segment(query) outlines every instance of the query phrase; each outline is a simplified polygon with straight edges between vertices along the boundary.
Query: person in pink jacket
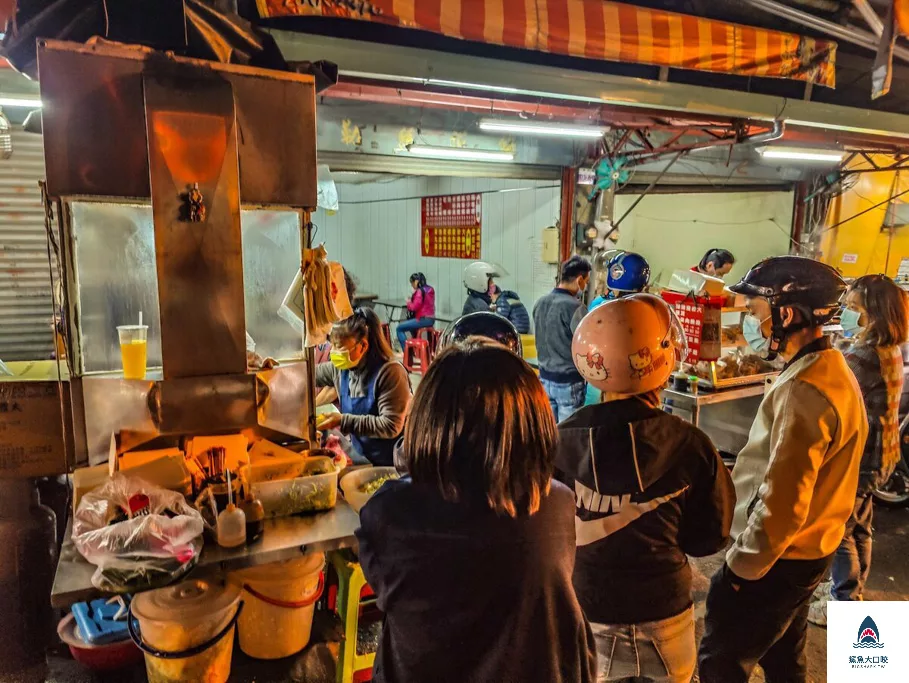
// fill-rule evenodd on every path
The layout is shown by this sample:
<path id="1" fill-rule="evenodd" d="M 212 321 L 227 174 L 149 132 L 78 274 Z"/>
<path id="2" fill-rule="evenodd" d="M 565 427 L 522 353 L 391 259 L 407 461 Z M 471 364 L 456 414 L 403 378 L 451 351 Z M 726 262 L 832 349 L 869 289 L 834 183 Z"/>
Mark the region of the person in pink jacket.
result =
<path id="1" fill-rule="evenodd" d="M 435 322 L 435 293 L 433 288 L 427 284 L 425 276 L 421 271 L 411 274 L 410 282 L 414 291 L 407 304 L 409 319 L 398 324 L 396 333 L 399 346 L 403 351 L 407 338 L 406 333 L 410 332 L 415 337 L 420 329 L 433 327 Z"/>

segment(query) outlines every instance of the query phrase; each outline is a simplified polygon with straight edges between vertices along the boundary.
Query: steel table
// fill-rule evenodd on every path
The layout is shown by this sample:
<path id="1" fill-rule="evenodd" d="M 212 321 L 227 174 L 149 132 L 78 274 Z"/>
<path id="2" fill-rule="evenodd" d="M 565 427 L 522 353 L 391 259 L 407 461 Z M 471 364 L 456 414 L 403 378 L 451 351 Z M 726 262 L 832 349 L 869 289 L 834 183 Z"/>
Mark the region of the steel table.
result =
<path id="1" fill-rule="evenodd" d="M 340 497 L 335 508 L 325 512 L 266 520 L 262 538 L 250 545 L 232 549 L 222 548 L 213 543 L 206 542 L 197 566 L 193 571 L 203 568 L 220 571 L 228 571 L 256 565 L 268 564 L 298 557 L 312 552 L 323 552 L 356 546 L 355 530 L 359 527 L 359 515 Z M 62 547 L 51 594 L 51 603 L 56 608 L 64 608 L 74 603 L 94 598 L 102 593 L 90 583 L 96 567 L 82 558 L 72 542 L 72 522 L 70 518 Z"/>

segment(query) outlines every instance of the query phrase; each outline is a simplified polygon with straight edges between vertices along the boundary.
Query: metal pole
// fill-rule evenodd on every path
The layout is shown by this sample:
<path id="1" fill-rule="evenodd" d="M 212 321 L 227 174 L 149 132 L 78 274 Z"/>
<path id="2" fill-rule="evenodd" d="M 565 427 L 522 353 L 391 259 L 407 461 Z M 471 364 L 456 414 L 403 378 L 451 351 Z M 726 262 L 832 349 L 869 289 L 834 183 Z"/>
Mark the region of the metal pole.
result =
<path id="1" fill-rule="evenodd" d="M 734 5 L 743 3 L 778 17 L 785 19 L 844 41 L 877 51 L 880 41 L 879 37 L 870 32 L 851 26 L 843 26 L 789 6 L 783 5 L 772 0 L 735 0 L 731 2 L 727 0 L 727 4 Z M 901 46 L 895 46 L 893 54 L 902 60 L 909 62 L 909 49 Z"/>
<path id="2" fill-rule="evenodd" d="M 643 199 L 658 183 L 680 157 L 684 154 L 684 150 L 677 153 L 643 192 L 638 197 L 620 218 L 614 224 L 607 238 L 616 230 L 624 220 L 636 207 Z"/>
<path id="3" fill-rule="evenodd" d="M 883 34 L 884 27 L 882 20 L 871 6 L 867 0 L 852 0 L 852 3 L 862 16 L 865 21 L 874 33 L 880 38 Z"/>
<path id="4" fill-rule="evenodd" d="M 840 221 L 826 228 L 821 232 L 826 232 L 834 229 L 840 226 L 888 203 L 908 193 L 909 193 L 909 188 L 895 195 L 890 196 L 889 198 L 870 207 L 846 219 Z"/>

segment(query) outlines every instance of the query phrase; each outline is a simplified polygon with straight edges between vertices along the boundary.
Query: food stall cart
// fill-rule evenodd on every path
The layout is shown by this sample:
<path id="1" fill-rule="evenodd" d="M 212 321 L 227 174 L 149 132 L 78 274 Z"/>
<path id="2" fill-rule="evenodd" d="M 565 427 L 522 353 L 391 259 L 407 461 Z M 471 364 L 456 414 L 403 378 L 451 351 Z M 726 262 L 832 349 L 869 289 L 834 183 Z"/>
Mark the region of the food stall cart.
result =
<path id="1" fill-rule="evenodd" d="M 5 392 L 46 391 L 46 400 L 34 402 L 35 417 L 4 435 L 25 445 L 19 468 L 24 476 L 91 472 L 102 486 L 125 455 L 183 449 L 193 439 L 295 444 L 297 452 L 315 446 L 313 350 L 303 346 L 302 335 L 276 315 L 288 283 L 310 257 L 310 212 L 316 206 L 315 85 L 312 76 L 194 60 L 116 44 L 86 46 L 41 39 L 38 46 L 47 178 L 44 188 L 52 279 L 62 293 L 58 313 L 65 323 L 65 360 L 57 360 L 55 378 L 42 383 L 6 382 Z M 264 536 L 253 544 L 226 549 L 206 540 L 191 575 L 215 576 L 353 546 L 358 514 L 342 499 L 336 499 L 337 476 L 335 472 L 326 511 L 264 520 Z M 56 608 L 99 596 L 94 568 L 75 550 L 69 521 L 50 599 Z M 260 353 L 281 360 L 276 368 L 248 370 L 246 337 L 253 336 Z M 60 447 L 31 450 L 32 428 L 40 418 L 47 421 Z M 355 640 L 341 647 L 341 661 L 371 667 L 372 657 L 352 655 Z M 117 332 L 123 325 L 144 330 L 136 349 Z M 350 680 L 353 670 L 339 668 L 338 680 Z M 342 580 L 363 578 L 356 565 Z M 350 567 L 350 562 L 332 558 L 332 564 Z M 208 590 L 202 579 L 191 590 Z"/>
<path id="2" fill-rule="evenodd" d="M 662 394 L 664 409 L 690 421 L 705 432 L 729 465 L 747 441 L 748 434 L 766 389 L 778 373 L 779 366 L 767 363 L 753 354 L 743 336 L 742 317 L 748 312 L 744 306 L 730 306 L 723 296 L 715 298 L 713 315 L 704 310 L 711 305 L 709 298 L 665 292 L 663 296 L 675 309 L 684 329 L 689 345 L 689 354 L 683 365 L 684 372 L 677 373 Z"/>

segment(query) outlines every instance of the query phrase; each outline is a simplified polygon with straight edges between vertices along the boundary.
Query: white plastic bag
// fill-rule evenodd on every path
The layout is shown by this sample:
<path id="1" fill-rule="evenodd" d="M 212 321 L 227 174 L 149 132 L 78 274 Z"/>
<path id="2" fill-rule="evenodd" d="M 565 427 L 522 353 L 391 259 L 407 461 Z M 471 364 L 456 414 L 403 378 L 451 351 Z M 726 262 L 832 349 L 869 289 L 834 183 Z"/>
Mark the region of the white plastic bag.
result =
<path id="1" fill-rule="evenodd" d="M 85 495 L 80 502 L 74 517 L 73 540 L 75 546 L 85 559 L 98 567 L 92 579 L 93 585 L 102 590 L 116 592 L 129 592 L 167 585 L 187 573 L 196 563 L 202 547 L 203 520 L 200 513 L 189 505 L 181 495 L 158 487 L 139 478 L 117 473 L 101 487 Z M 143 501 L 142 495 L 148 498 L 147 510 L 122 521 L 117 520 L 129 515 L 130 506 Z"/>

